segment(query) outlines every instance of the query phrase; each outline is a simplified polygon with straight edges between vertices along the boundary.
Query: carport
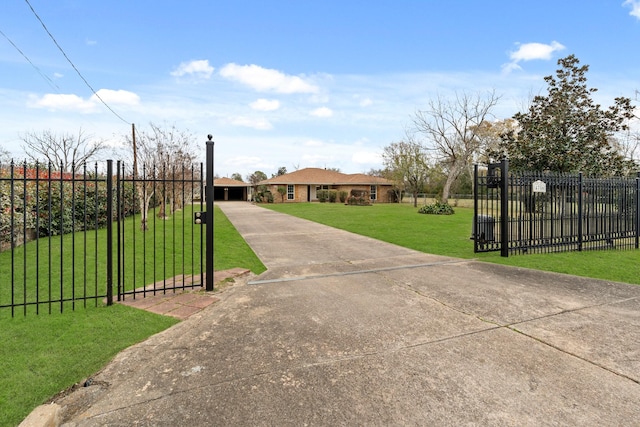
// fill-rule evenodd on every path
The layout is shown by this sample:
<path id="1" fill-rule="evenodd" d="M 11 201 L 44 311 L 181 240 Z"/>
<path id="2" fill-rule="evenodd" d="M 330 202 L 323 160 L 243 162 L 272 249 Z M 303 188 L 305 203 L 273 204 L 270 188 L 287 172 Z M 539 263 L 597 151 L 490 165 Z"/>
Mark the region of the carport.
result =
<path id="1" fill-rule="evenodd" d="M 250 184 L 225 177 L 223 178 L 214 179 L 214 201 L 248 201 L 248 189 L 250 188 Z"/>

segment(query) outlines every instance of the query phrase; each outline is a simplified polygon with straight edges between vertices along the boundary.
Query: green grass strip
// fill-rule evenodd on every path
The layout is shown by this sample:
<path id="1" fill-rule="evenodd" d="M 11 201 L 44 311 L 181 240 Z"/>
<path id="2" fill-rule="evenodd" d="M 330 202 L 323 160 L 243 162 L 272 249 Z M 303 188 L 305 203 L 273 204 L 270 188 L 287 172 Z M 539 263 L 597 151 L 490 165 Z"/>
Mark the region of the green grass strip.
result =
<path id="1" fill-rule="evenodd" d="M 12 319 L 9 308 L 0 313 L 0 426 L 16 426 L 36 407 L 60 392 L 100 370 L 120 351 L 151 336 L 177 323 L 176 319 L 116 304 L 107 308 L 100 299 L 97 305 L 77 303 L 74 312 L 67 306 L 62 314 L 55 308 L 50 315 L 46 307 L 42 307 L 38 316 L 31 307 L 25 317 L 20 309 Z M 171 221 L 177 221 L 180 230 L 184 221 L 192 219 L 191 209 L 177 214 L 156 227 L 156 265 L 149 259 L 137 258 L 135 276 L 132 261 L 133 248 L 129 242 L 125 249 L 129 255 L 125 273 L 126 277 L 135 277 L 139 285 L 163 277 L 164 268 L 159 265 L 167 259 L 167 275 L 174 275 L 173 258 L 182 259 L 183 237 L 173 234 Z M 267 270 L 221 211 L 215 208 L 215 270 L 222 270 L 238 267 L 246 268 L 257 274 Z M 10 252 L 2 252 L 0 256 L 0 267 L 6 268 L 0 278 L 0 294 L 9 295 L 6 266 L 10 263 Z M 149 258 L 153 252 L 153 235 L 137 232 L 138 243 L 146 241 Z M 61 252 L 57 248 L 61 245 L 53 244 L 52 265 L 59 269 Z M 84 292 L 83 275 L 76 272 L 76 292 Z M 133 217 L 124 222 L 129 234 L 133 237 L 132 228 L 139 226 Z M 100 283 L 104 283 L 104 260 L 99 260 L 98 272 Z M 70 270 L 63 275 L 64 286 L 69 289 L 72 276 Z M 35 241 L 18 250 L 35 251 Z M 35 263 L 28 263 L 28 277 L 35 273 Z M 97 239 L 101 245 L 104 241 L 104 230 L 99 230 Z M 191 237 L 186 236 L 186 253 L 191 250 Z M 82 241 L 83 233 L 76 233 L 75 239 Z M 142 252 L 138 247 L 135 257 L 141 257 Z M 42 270 L 40 275 L 47 278 L 48 271 Z M 94 280 L 93 269 L 88 280 Z M 71 236 L 63 236 L 70 242 Z M 67 244 L 63 241 L 63 252 Z M 143 276 L 143 265 L 147 267 Z M 89 247 L 95 243 L 92 239 Z M 199 247 L 199 240 L 194 246 Z"/>

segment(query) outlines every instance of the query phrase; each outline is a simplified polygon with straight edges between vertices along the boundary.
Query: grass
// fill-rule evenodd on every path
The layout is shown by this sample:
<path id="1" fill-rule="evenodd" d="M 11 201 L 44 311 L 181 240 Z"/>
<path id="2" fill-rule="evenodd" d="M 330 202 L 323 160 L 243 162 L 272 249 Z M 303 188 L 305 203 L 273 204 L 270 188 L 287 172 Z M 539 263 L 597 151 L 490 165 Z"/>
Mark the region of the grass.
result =
<path id="1" fill-rule="evenodd" d="M 72 311 L 70 303 L 64 303 L 64 312 L 60 313 L 59 304 L 54 304 L 50 315 L 47 306 L 41 307 L 40 316 L 34 313 L 35 307 L 31 306 L 25 317 L 20 309 L 12 319 L 9 308 L 0 309 L 0 375 L 2 382 L 0 389 L 0 426 L 16 426 L 31 410 L 59 392 L 88 377 L 100 369 L 121 350 L 173 325 L 178 320 L 116 304 L 106 308 L 101 299 L 89 300 L 85 309 L 80 301 Z M 150 283 L 156 279 L 175 275 L 173 260 L 179 264 L 185 254 L 188 271 L 192 251 L 199 258 L 199 236 L 194 236 L 193 250 L 188 236 L 184 245 L 181 237 L 177 240 L 172 231 L 173 221 L 181 228 L 187 218 L 192 218 L 192 212 L 185 210 L 157 227 L 155 238 L 151 233 L 136 233 L 137 243 L 146 241 L 148 255 L 154 254 L 157 259 L 144 262 L 141 249 L 135 252 L 135 264 L 132 240 L 125 240 L 125 276 L 133 279 L 136 284 Z M 60 237 L 54 238 L 50 250 L 48 244 L 32 242 L 14 251 L 13 257 L 19 271 L 13 273 L 21 288 L 25 268 L 29 285 L 37 270 L 34 260 L 38 252 L 46 261 L 51 253 L 53 277 L 59 277 L 61 258 L 71 260 L 72 239 L 76 239 L 76 251 L 83 251 L 86 236 L 89 248 L 94 247 L 96 241 L 103 245 L 105 231 L 64 236 L 60 246 Z M 238 267 L 246 268 L 258 274 L 266 269 L 220 210 L 215 208 L 215 270 Z M 102 287 L 106 276 L 103 251 L 96 264 L 92 259 L 85 268 L 82 262 L 62 262 L 64 285 L 69 288 L 75 276 L 75 292 L 97 295 L 105 289 L 92 290 L 97 282 Z M 10 279 L 11 252 L 2 252 L 0 256 L 0 296 L 4 304 L 12 292 L 7 289 Z M 132 218 L 124 222 L 127 232 L 132 238 L 137 222 Z M 88 269 L 87 276 L 90 286 L 85 290 L 84 268 Z M 24 298 L 22 288 L 15 292 L 18 299 Z M 47 277 L 48 273 L 41 264 L 40 276 Z M 51 291 L 54 295 L 60 292 L 57 284 Z M 31 298 L 36 292 L 28 290 L 26 298 Z M 161 265 L 163 259 L 167 260 L 168 268 Z M 49 294 L 48 285 L 40 291 Z"/>
<path id="2" fill-rule="evenodd" d="M 270 209 L 334 227 L 428 253 L 483 261 L 607 280 L 640 285 L 640 252 L 636 250 L 624 251 L 592 251 L 519 255 L 502 258 L 497 252 L 483 253 L 473 253 L 473 240 L 470 241 L 473 212 L 471 208 L 457 207 L 454 215 L 447 216 L 425 215 L 417 214 L 417 209 L 408 204 L 380 204 L 366 207 L 327 203 L 301 203 L 297 204 L 276 204 L 262 205 Z"/>

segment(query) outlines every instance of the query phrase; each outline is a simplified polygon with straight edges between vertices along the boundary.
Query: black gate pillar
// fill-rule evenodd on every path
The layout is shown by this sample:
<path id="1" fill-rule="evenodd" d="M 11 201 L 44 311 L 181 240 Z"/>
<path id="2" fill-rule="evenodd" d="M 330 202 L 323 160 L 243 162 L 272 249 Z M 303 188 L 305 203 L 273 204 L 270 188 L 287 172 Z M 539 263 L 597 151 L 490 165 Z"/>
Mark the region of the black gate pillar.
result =
<path id="1" fill-rule="evenodd" d="M 206 291 L 214 291 L 214 143 L 212 135 L 208 135 L 208 140 L 206 143 L 206 173 L 205 190 L 206 212 L 206 274 Z"/>
<path id="2" fill-rule="evenodd" d="M 500 186 L 501 194 L 500 230 L 501 242 L 501 257 L 509 257 L 509 238 L 510 232 L 509 209 L 509 204 L 510 200 L 509 193 L 509 163 L 508 159 L 503 159 L 500 164 L 501 176 Z"/>

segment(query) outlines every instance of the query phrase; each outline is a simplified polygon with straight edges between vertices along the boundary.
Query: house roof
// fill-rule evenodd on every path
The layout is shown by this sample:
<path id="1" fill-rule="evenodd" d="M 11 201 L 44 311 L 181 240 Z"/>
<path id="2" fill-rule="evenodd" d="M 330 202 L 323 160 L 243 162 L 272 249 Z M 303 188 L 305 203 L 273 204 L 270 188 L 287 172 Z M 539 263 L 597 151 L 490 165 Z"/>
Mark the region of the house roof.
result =
<path id="1" fill-rule="evenodd" d="M 392 185 L 392 181 L 379 177 L 363 174 L 345 174 L 340 172 L 318 168 L 306 168 L 286 174 L 274 177 L 260 182 L 259 185 L 275 185 L 298 184 L 312 184 L 335 185 Z"/>
<path id="2" fill-rule="evenodd" d="M 240 181 L 225 177 L 222 178 L 214 179 L 214 187 L 246 187 L 251 186 L 249 185 L 251 184 Z"/>

